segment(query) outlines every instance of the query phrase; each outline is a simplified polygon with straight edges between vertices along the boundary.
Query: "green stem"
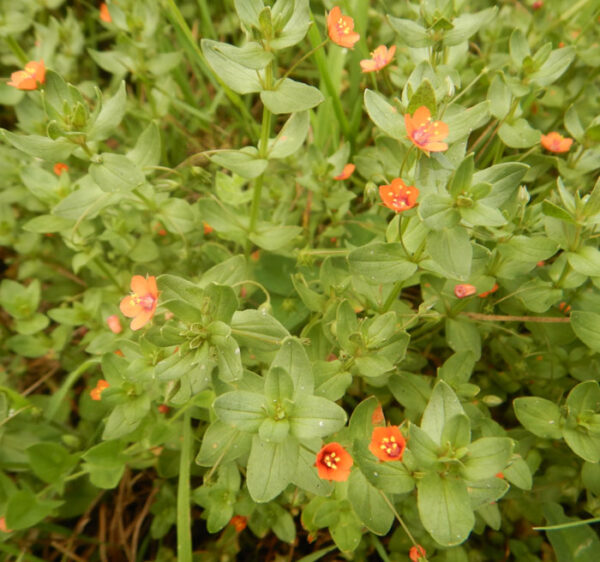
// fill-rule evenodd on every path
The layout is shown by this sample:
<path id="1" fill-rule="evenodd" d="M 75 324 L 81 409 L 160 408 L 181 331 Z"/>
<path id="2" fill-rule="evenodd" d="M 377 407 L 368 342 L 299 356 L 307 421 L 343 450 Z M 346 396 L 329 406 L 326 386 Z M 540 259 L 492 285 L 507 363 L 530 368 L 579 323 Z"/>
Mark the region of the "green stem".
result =
<path id="1" fill-rule="evenodd" d="M 538 531 L 551 531 L 577 527 L 594 523 L 600 523 L 600 517 L 596 517 L 591 519 L 567 522 L 549 526 L 539 526 L 533 527 L 533 530 Z"/>
<path id="2" fill-rule="evenodd" d="M 403 287 L 403 282 L 396 282 L 391 292 L 385 302 L 381 311 L 382 314 L 387 312 L 398 297 Z"/>
<path id="3" fill-rule="evenodd" d="M 125 288 L 123 288 L 114 275 L 108 268 L 104 263 L 97 259 L 92 260 L 98 268 L 105 274 L 116 288 L 121 292 L 127 292 Z"/>
<path id="4" fill-rule="evenodd" d="M 305 54 L 287 70 L 280 80 L 278 81 L 277 85 L 278 85 L 293 72 L 294 69 L 305 60 L 312 55 L 318 50 L 322 48 L 327 43 L 329 39 L 327 39 L 315 47 L 313 47 L 310 51 Z"/>
<path id="5" fill-rule="evenodd" d="M 192 562 L 192 544 L 191 529 L 190 506 L 190 470 L 192 439 L 190 410 L 184 413 L 182 433 L 182 446 L 180 460 L 177 496 L 177 560 L 180 562 Z"/>
<path id="6" fill-rule="evenodd" d="M 399 175 L 401 178 L 406 163 L 407 163 L 409 155 L 410 155 L 413 150 L 414 146 L 412 144 L 406 153 L 401 164 Z"/>
<path id="7" fill-rule="evenodd" d="M 27 55 L 20 46 L 14 38 L 10 36 L 6 36 L 5 40 L 8 46 L 13 52 L 23 66 L 24 66 L 30 61 Z"/>
<path id="8" fill-rule="evenodd" d="M 320 76 L 324 83 L 332 102 L 335 115 L 344 135 L 346 139 L 352 142 L 349 123 L 347 118 L 343 110 L 339 94 L 334 85 L 330 76 L 325 56 L 321 50 L 316 50 L 314 56 L 319 72 Z M 314 16 L 311 11 L 311 19 L 313 24 L 309 30 L 308 36 L 313 48 L 319 45 L 322 41 L 321 37 L 315 22 Z"/>

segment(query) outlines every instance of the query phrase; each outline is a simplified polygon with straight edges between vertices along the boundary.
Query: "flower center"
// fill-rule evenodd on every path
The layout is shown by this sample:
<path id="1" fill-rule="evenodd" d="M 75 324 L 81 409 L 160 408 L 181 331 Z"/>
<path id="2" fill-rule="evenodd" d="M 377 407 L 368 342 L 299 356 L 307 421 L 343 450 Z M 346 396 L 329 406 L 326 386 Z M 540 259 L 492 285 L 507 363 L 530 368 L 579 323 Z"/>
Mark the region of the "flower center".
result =
<path id="1" fill-rule="evenodd" d="M 346 22 L 341 17 L 336 23 L 336 28 L 338 32 L 338 33 L 346 35 L 350 33 L 350 29 Z"/>
<path id="2" fill-rule="evenodd" d="M 326 454 L 323 459 L 323 463 L 329 468 L 334 469 L 332 470 L 337 470 L 338 466 L 336 465 L 341 461 L 340 457 L 335 455 L 335 453 L 330 453 L 332 454 Z"/>
<path id="3" fill-rule="evenodd" d="M 135 293 L 133 293 L 131 297 L 131 305 L 137 305 L 141 306 L 144 310 L 152 310 L 154 306 L 156 300 L 151 294 L 147 294 L 143 296 L 140 296 Z"/>
<path id="4" fill-rule="evenodd" d="M 432 132 L 431 129 L 432 125 L 430 120 L 420 124 L 420 126 L 414 131 L 412 136 L 414 141 L 418 144 L 423 144 L 427 143 Z M 437 126 L 437 122 L 433 124 L 434 130 Z"/>
<path id="5" fill-rule="evenodd" d="M 392 191 L 388 192 L 389 196 L 392 197 L 392 205 L 397 208 L 410 207 L 410 203 L 409 199 L 410 191 L 407 190 L 396 194 Z"/>
<path id="6" fill-rule="evenodd" d="M 402 452 L 400 445 L 396 442 L 395 437 L 389 437 L 391 438 L 383 437 L 380 447 L 388 456 L 393 457 L 399 457 Z"/>

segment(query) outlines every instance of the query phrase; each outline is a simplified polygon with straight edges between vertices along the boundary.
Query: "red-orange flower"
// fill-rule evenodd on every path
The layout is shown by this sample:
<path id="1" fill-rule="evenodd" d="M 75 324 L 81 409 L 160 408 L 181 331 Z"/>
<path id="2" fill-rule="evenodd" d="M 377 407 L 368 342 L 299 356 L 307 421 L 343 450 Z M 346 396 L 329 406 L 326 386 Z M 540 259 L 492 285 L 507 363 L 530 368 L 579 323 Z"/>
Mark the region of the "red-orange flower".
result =
<path id="1" fill-rule="evenodd" d="M 488 291 L 483 292 L 478 295 L 479 296 L 477 297 L 484 298 L 495 292 L 499 289 L 499 287 L 498 283 L 495 283 L 493 287 Z"/>
<path id="2" fill-rule="evenodd" d="M 100 12 L 99 16 L 100 20 L 106 23 L 110 23 L 113 21 L 112 20 L 108 7 L 104 2 L 100 6 Z"/>
<path id="3" fill-rule="evenodd" d="M 369 449 L 380 461 L 394 461 L 401 460 L 406 446 L 406 441 L 398 426 L 389 426 L 385 427 L 377 427 L 373 429 L 371 441 L 369 445 Z"/>
<path id="4" fill-rule="evenodd" d="M 551 152 L 558 153 L 563 153 L 568 151 L 572 145 L 573 139 L 566 137 L 564 137 L 560 134 L 556 132 L 551 132 L 546 135 L 541 135 L 541 143 L 543 147 L 547 150 Z"/>
<path id="5" fill-rule="evenodd" d="M 328 37 L 335 43 L 340 46 L 352 49 L 355 43 L 359 40 L 360 36 L 358 33 L 354 32 L 354 22 L 352 17 L 342 15 L 341 10 L 338 6 L 335 6 L 327 16 Z"/>
<path id="6" fill-rule="evenodd" d="M 3 516 L 4 517 L 0 517 L 0 531 L 4 533 L 10 533 L 13 531 L 7 527 L 5 517 Z"/>
<path id="7" fill-rule="evenodd" d="M 156 282 L 156 278 L 152 276 L 145 278 L 139 275 L 133 275 L 131 282 L 131 286 L 132 294 L 123 298 L 120 303 L 120 310 L 124 315 L 133 319 L 130 325 L 131 330 L 138 330 L 150 321 L 154 314 L 157 306 L 158 292 Z"/>
<path id="8" fill-rule="evenodd" d="M 166 404 L 160 404 L 157 409 L 158 409 L 158 412 L 162 414 L 166 414 L 169 413 L 170 409 Z"/>
<path id="9" fill-rule="evenodd" d="M 236 532 L 239 533 L 245 529 L 247 525 L 247 518 L 243 516 L 238 515 L 234 515 L 231 519 L 229 523 L 231 525 L 234 527 Z"/>
<path id="10" fill-rule="evenodd" d="M 7 84 L 21 90 L 33 90 L 37 89 L 39 84 L 43 84 L 45 80 L 45 74 L 46 70 L 43 60 L 38 61 L 30 61 L 25 65 L 24 70 L 17 71 L 11 74 L 11 80 L 7 82 Z"/>
<path id="11" fill-rule="evenodd" d="M 334 179 L 339 181 L 348 179 L 352 174 L 355 170 L 355 165 L 351 163 L 347 163 L 344 167 L 341 173 L 333 178 Z"/>
<path id="12" fill-rule="evenodd" d="M 90 391 L 90 395 L 93 400 L 97 401 L 101 400 L 101 395 L 104 390 L 110 386 L 108 382 L 104 379 L 100 379 L 97 383 L 96 387 Z"/>
<path id="13" fill-rule="evenodd" d="M 422 558 L 426 557 L 426 552 L 424 548 L 420 545 L 415 545 L 417 546 L 412 546 L 409 551 L 409 557 L 412 562 L 417 562 Z"/>
<path id="14" fill-rule="evenodd" d="M 53 166 L 53 170 L 56 175 L 59 176 L 64 172 L 69 170 L 69 166 L 67 164 L 60 162 L 58 162 Z"/>
<path id="15" fill-rule="evenodd" d="M 370 59 L 365 59 L 360 61 L 360 65 L 363 73 L 378 71 L 388 65 L 393 59 L 396 49 L 395 45 L 388 49 L 385 45 L 381 45 L 374 50 L 371 54 L 372 58 Z"/>
<path id="16" fill-rule="evenodd" d="M 122 331 L 122 326 L 119 317 L 116 315 L 112 315 L 107 318 L 107 324 L 109 328 L 113 333 L 118 334 Z"/>
<path id="17" fill-rule="evenodd" d="M 334 442 L 324 445 L 317 454 L 316 459 L 316 465 L 319 477 L 324 480 L 343 481 L 348 479 L 353 462 L 351 455 L 338 443 Z"/>
<path id="18" fill-rule="evenodd" d="M 457 298 L 461 299 L 475 294 L 477 290 L 475 286 L 470 284 L 457 284 L 454 288 L 454 293 Z"/>
<path id="19" fill-rule="evenodd" d="M 205 236 L 208 235 L 212 233 L 214 229 L 208 223 L 204 222 L 203 223 L 203 232 Z"/>
<path id="20" fill-rule="evenodd" d="M 449 129 L 447 124 L 441 121 L 432 121 L 430 110 L 425 106 L 420 106 L 414 113 L 412 117 L 408 114 L 405 114 L 405 124 L 408 137 L 412 141 L 414 145 L 428 154 L 432 152 L 444 151 L 448 149 L 448 144 L 441 141 L 447 137 L 449 133 Z"/>
<path id="21" fill-rule="evenodd" d="M 385 421 L 384 412 L 383 412 L 381 404 L 380 404 L 373 410 L 371 421 L 373 425 L 379 425 L 386 422 Z"/>
<path id="22" fill-rule="evenodd" d="M 406 186 L 402 179 L 398 178 L 395 178 L 390 185 L 383 185 L 379 187 L 379 194 L 385 206 L 394 211 L 399 212 L 405 211 L 415 206 L 420 191 L 414 186 Z"/>

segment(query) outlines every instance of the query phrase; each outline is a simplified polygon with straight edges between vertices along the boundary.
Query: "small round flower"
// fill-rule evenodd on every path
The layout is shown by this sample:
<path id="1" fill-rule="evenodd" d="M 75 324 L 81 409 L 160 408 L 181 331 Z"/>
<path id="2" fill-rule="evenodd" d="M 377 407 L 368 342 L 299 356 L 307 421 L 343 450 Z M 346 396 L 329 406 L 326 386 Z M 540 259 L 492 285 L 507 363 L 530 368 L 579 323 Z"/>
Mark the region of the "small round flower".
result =
<path id="1" fill-rule="evenodd" d="M 456 297 L 460 299 L 465 298 L 471 296 L 475 294 L 477 290 L 475 286 L 470 284 L 457 284 L 454 288 L 454 293 Z"/>
<path id="2" fill-rule="evenodd" d="M 69 170 L 69 166 L 66 164 L 61 162 L 57 162 L 53 167 L 53 170 L 56 175 L 59 176 L 64 172 Z"/>
<path id="3" fill-rule="evenodd" d="M 328 37 L 335 43 L 340 46 L 352 49 L 355 43 L 360 39 L 360 35 L 354 31 L 354 22 L 352 17 L 343 15 L 342 16 L 341 9 L 336 5 L 327 16 Z"/>
<path id="4" fill-rule="evenodd" d="M 7 82 L 7 84 L 21 90 L 33 90 L 37 89 L 39 84 L 43 84 L 45 81 L 45 74 L 46 70 L 43 60 L 38 61 L 30 61 L 25 65 L 24 70 L 17 71 L 11 74 L 11 80 Z"/>
<path id="5" fill-rule="evenodd" d="M 156 283 L 156 279 L 153 275 L 146 278 L 139 275 L 133 275 L 131 282 L 131 286 L 132 294 L 123 298 L 120 303 L 120 310 L 124 315 L 133 319 L 130 325 L 131 330 L 137 330 L 141 328 L 151 320 L 156 310 L 158 297 L 158 291 Z"/>
<path id="6" fill-rule="evenodd" d="M 543 147 L 547 150 L 551 152 L 557 153 L 561 153 L 568 152 L 572 145 L 573 139 L 566 137 L 564 137 L 560 134 L 556 132 L 551 132 L 546 135 L 541 135 L 541 143 Z"/>
<path id="7" fill-rule="evenodd" d="M 203 232 L 205 236 L 208 235 L 212 233 L 214 229 L 208 223 L 204 222 L 203 223 Z"/>
<path id="8" fill-rule="evenodd" d="M 424 548 L 420 545 L 415 545 L 417 546 L 412 546 L 409 551 L 409 557 L 411 561 L 412 562 L 417 562 L 422 558 L 426 557 L 426 552 Z"/>
<path id="9" fill-rule="evenodd" d="M 122 326 L 119 317 L 116 315 L 112 315 L 107 318 L 107 324 L 109 328 L 113 333 L 118 334 L 122 332 Z"/>
<path id="10" fill-rule="evenodd" d="M 355 170 L 355 165 L 351 163 L 347 163 L 344 167 L 341 173 L 333 178 L 334 180 L 338 180 L 339 181 L 348 179 L 353 173 Z"/>
<path id="11" fill-rule="evenodd" d="M 408 186 L 399 178 L 395 178 L 390 185 L 383 185 L 379 187 L 379 193 L 384 205 L 395 212 L 400 212 L 408 210 L 415 206 L 420 191 L 415 186 Z"/>
<path id="12" fill-rule="evenodd" d="M 385 427 L 377 427 L 373 429 L 371 441 L 369 445 L 369 450 L 380 460 L 385 462 L 390 461 L 396 461 L 401 460 L 406 446 L 406 441 L 398 426 L 389 426 Z"/>
<path id="13" fill-rule="evenodd" d="M 389 50 L 385 45 L 381 45 L 374 50 L 371 54 L 372 58 L 370 59 L 365 59 L 360 61 L 360 65 L 363 73 L 374 72 L 380 70 L 389 64 L 393 58 L 397 47 L 394 44 Z"/>
<path id="14" fill-rule="evenodd" d="M 100 5 L 100 11 L 99 16 L 100 20 L 106 23 L 110 23 L 112 22 L 112 18 L 110 14 L 109 9 L 105 2 Z"/>
<path id="15" fill-rule="evenodd" d="M 99 401 L 101 400 L 101 395 L 104 390 L 110 386 L 108 382 L 104 379 L 100 379 L 97 383 L 96 387 L 90 391 L 90 395 L 92 400 Z"/>
<path id="16" fill-rule="evenodd" d="M 316 465 L 319 477 L 325 480 L 340 481 L 344 481 L 348 479 L 353 462 L 351 455 L 338 443 L 332 442 L 323 446 L 316 456 Z"/>
<path id="17" fill-rule="evenodd" d="M 243 516 L 239 515 L 234 515 L 228 523 L 234 527 L 236 532 L 239 533 L 243 531 L 246 528 L 247 524 L 247 518 Z"/>
<path id="18" fill-rule="evenodd" d="M 158 412 L 162 414 L 168 414 L 170 410 L 169 406 L 168 406 L 165 404 L 160 404 L 157 409 L 158 409 Z"/>
<path id="19" fill-rule="evenodd" d="M 405 114 L 405 123 L 407 134 L 412 143 L 427 154 L 434 152 L 444 151 L 448 149 L 448 144 L 441 141 L 447 137 L 449 133 L 449 129 L 447 124 L 441 121 L 432 121 L 430 110 L 425 106 L 420 106 L 414 113 L 411 118 L 410 114 Z"/>

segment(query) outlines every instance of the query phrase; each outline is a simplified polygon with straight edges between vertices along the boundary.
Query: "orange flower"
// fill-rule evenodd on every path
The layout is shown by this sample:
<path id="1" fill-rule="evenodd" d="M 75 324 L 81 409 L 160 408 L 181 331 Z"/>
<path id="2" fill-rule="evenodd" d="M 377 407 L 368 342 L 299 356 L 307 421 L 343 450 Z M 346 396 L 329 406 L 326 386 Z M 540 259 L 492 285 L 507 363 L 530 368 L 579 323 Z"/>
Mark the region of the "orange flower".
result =
<path id="1" fill-rule="evenodd" d="M 113 21 L 112 20 L 108 7 L 104 2 L 100 6 L 100 12 L 99 16 L 100 20 L 106 23 L 110 23 Z"/>
<path id="2" fill-rule="evenodd" d="M 338 6 L 335 6 L 327 16 L 328 37 L 335 43 L 340 46 L 352 49 L 355 43 L 359 40 L 360 36 L 358 33 L 354 32 L 354 22 L 351 17 L 342 15 L 341 10 Z"/>
<path id="3" fill-rule="evenodd" d="M 150 321 L 154 314 L 156 309 L 158 297 L 158 292 L 156 282 L 156 278 L 152 276 L 145 278 L 139 275 L 133 275 L 131 282 L 131 286 L 132 294 L 122 299 L 120 303 L 120 311 L 127 317 L 134 318 L 129 327 L 133 330 L 138 330 Z"/>
<path id="4" fill-rule="evenodd" d="M 559 310 L 561 310 L 566 316 L 571 310 L 571 306 L 567 304 L 567 303 L 563 301 L 558 306 Z"/>
<path id="5" fill-rule="evenodd" d="M 470 284 L 457 284 L 454 288 L 454 293 L 457 298 L 461 299 L 475 294 L 477 290 L 476 287 Z"/>
<path id="6" fill-rule="evenodd" d="M 348 479 L 353 462 L 351 455 L 338 443 L 332 442 L 323 446 L 316 456 L 316 465 L 319 477 L 325 480 L 340 481 L 344 481 Z"/>
<path id="7" fill-rule="evenodd" d="M 503 479 L 506 477 L 504 475 L 503 472 L 498 472 L 495 476 L 498 478 Z"/>
<path id="8" fill-rule="evenodd" d="M 399 212 L 405 211 L 415 206 L 420 191 L 415 186 L 406 186 L 402 179 L 398 178 L 395 178 L 390 185 L 383 185 L 379 187 L 379 194 L 385 206 L 394 211 Z"/>
<path id="9" fill-rule="evenodd" d="M 498 283 L 495 283 L 493 287 L 488 291 L 486 291 L 478 295 L 478 297 L 483 298 L 484 298 L 497 291 L 499 287 Z"/>
<path id="10" fill-rule="evenodd" d="M 99 401 L 101 400 L 101 395 L 104 390 L 110 386 L 108 382 L 104 379 L 100 379 L 97 383 L 96 387 L 90 391 L 90 395 L 92 400 Z"/>
<path id="11" fill-rule="evenodd" d="M 13 531 L 7 527 L 5 517 L 3 516 L 4 517 L 0 517 L 0 531 L 4 533 L 10 533 Z"/>
<path id="12" fill-rule="evenodd" d="M 551 152 L 558 153 L 568 152 L 573 142 L 573 139 L 563 136 L 556 132 L 551 132 L 547 135 L 541 135 L 541 143 L 543 147 L 547 150 Z"/>
<path id="13" fill-rule="evenodd" d="M 247 518 L 243 516 L 238 515 L 234 515 L 231 519 L 229 523 L 231 525 L 234 527 L 236 532 L 239 533 L 243 531 L 246 528 L 247 524 Z"/>
<path id="14" fill-rule="evenodd" d="M 119 317 L 116 315 L 112 315 L 107 318 L 107 323 L 109 328 L 113 333 L 118 334 L 122 331 L 122 328 Z"/>
<path id="15" fill-rule="evenodd" d="M 45 80 L 45 74 L 46 70 L 43 60 L 38 61 L 30 61 L 25 65 L 24 70 L 17 71 L 11 74 L 11 80 L 7 82 L 7 84 L 21 90 L 33 90 L 37 89 L 39 84 L 43 84 Z"/>
<path id="16" fill-rule="evenodd" d="M 377 427 L 373 429 L 371 441 L 369 445 L 369 449 L 380 461 L 397 461 L 402 459 L 403 453 L 406 446 L 406 441 L 398 426 L 388 426 L 386 427 Z"/>
<path id="17" fill-rule="evenodd" d="M 60 176 L 64 171 L 68 171 L 70 167 L 66 164 L 61 162 L 57 162 L 54 166 L 53 169 L 54 173 L 58 176 Z"/>
<path id="18" fill-rule="evenodd" d="M 426 552 L 424 548 L 420 545 L 415 545 L 417 546 L 412 546 L 409 551 L 409 557 L 412 562 L 417 562 L 422 558 L 426 557 Z"/>
<path id="19" fill-rule="evenodd" d="M 169 413 L 170 409 L 166 404 L 160 404 L 157 409 L 158 409 L 158 412 L 162 414 L 166 414 Z"/>
<path id="20" fill-rule="evenodd" d="M 379 425 L 383 423 L 385 423 L 385 419 L 381 404 L 380 404 L 373 410 L 371 421 L 373 425 Z"/>
<path id="21" fill-rule="evenodd" d="M 351 163 L 347 163 L 344 167 L 341 173 L 333 178 L 334 179 L 339 181 L 348 179 L 352 174 L 355 170 L 355 165 Z"/>
<path id="22" fill-rule="evenodd" d="M 208 223 L 204 222 L 203 223 L 203 231 L 205 236 L 208 235 L 213 232 L 214 229 Z"/>
<path id="23" fill-rule="evenodd" d="M 388 65 L 393 59 L 396 49 L 395 45 L 388 50 L 386 46 L 382 45 L 374 50 L 371 54 L 372 58 L 359 61 L 363 73 L 378 71 Z"/>
<path id="24" fill-rule="evenodd" d="M 426 153 L 444 151 L 448 149 L 448 144 L 441 141 L 447 137 L 449 133 L 449 129 L 447 124 L 441 121 L 432 121 L 430 110 L 425 106 L 420 106 L 414 113 L 412 117 L 408 114 L 405 114 L 405 124 L 408 136 L 412 143 Z"/>

